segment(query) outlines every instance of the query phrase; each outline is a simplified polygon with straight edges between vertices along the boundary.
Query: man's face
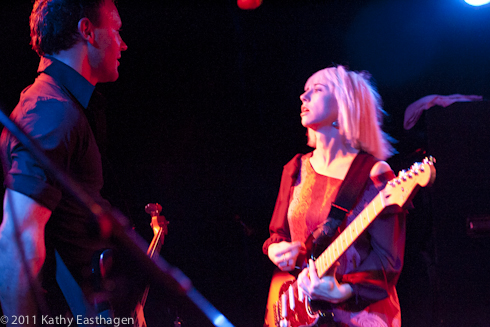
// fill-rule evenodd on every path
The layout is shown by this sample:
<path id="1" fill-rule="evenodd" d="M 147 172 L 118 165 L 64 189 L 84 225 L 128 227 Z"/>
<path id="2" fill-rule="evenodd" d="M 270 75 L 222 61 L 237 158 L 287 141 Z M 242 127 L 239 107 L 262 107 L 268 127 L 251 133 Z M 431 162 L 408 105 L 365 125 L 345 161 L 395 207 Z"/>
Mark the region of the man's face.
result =
<path id="1" fill-rule="evenodd" d="M 118 70 L 119 62 L 118 60 L 121 56 L 121 52 L 126 50 L 127 46 L 119 34 L 122 24 L 117 8 L 111 0 L 105 0 L 101 7 L 99 8 L 100 12 L 99 26 L 95 27 L 95 42 L 89 54 L 89 61 L 94 73 L 97 82 L 111 82 L 116 81 L 119 76 Z"/>

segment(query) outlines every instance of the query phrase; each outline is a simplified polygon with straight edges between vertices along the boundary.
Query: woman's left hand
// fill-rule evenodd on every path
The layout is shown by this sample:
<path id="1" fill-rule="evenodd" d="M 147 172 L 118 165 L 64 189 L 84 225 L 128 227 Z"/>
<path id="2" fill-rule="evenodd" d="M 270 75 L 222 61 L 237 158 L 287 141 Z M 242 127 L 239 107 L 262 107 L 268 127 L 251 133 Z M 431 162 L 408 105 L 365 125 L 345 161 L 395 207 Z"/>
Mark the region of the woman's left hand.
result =
<path id="1" fill-rule="evenodd" d="M 325 276 L 320 279 L 317 274 L 314 262 L 310 259 L 308 267 L 303 270 L 299 275 L 297 279 L 297 284 L 303 291 L 307 295 L 313 300 L 321 300 L 333 303 L 340 303 L 350 298 L 353 292 L 352 287 L 348 284 L 339 284 L 335 277 L 330 275 Z M 335 276 L 335 269 L 333 274 Z"/>

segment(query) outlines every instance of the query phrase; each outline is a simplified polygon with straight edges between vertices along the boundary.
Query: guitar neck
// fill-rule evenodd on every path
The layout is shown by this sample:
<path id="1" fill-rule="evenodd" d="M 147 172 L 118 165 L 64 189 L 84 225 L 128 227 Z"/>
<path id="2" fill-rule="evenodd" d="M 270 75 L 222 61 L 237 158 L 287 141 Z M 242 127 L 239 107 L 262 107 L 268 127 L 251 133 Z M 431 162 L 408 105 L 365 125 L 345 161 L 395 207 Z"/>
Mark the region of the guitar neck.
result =
<path id="1" fill-rule="evenodd" d="M 147 251 L 147 255 L 151 258 L 153 258 L 158 255 L 163 245 L 164 239 L 166 232 L 166 224 L 165 226 L 166 219 L 161 225 L 158 221 L 159 216 L 152 216 L 152 227 L 154 235 Z M 139 303 L 142 311 L 144 308 L 148 294 L 149 290 L 149 286 L 147 286 Z"/>
<path id="2" fill-rule="evenodd" d="M 155 233 L 151 243 L 148 249 L 147 254 L 150 258 L 152 258 L 157 254 L 159 253 L 163 244 L 164 233 L 162 228 L 159 228 L 158 232 Z"/>
<path id="3" fill-rule="evenodd" d="M 315 265 L 318 275 L 323 277 L 332 266 L 348 248 L 370 224 L 385 207 L 385 204 L 381 193 L 379 193 L 344 230 L 330 245 L 315 261 Z"/>

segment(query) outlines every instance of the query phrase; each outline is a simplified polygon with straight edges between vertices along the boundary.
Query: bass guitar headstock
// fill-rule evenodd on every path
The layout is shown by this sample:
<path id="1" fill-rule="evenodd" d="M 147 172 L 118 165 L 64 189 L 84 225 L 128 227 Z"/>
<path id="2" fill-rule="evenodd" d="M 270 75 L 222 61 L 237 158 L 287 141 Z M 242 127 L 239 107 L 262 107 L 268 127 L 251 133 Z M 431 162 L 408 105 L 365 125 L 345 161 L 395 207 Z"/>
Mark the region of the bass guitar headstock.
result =
<path id="1" fill-rule="evenodd" d="M 164 216 L 160 215 L 162 208 L 161 204 L 155 203 L 150 203 L 145 206 L 145 212 L 151 215 L 152 219 L 151 224 L 151 226 L 155 235 L 161 230 L 162 230 L 164 235 L 168 235 L 168 222 Z"/>

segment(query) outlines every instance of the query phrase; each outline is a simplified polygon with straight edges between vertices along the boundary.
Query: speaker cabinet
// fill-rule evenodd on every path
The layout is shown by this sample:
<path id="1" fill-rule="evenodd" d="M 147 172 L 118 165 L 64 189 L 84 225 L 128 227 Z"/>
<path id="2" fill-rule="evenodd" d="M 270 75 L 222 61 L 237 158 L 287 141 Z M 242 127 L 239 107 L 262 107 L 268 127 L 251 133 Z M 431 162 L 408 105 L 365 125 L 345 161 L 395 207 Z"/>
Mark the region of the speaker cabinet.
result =
<path id="1" fill-rule="evenodd" d="M 428 110 L 425 115 L 427 130 L 427 152 L 436 158 L 437 177 L 430 194 L 430 201 L 433 229 L 432 233 L 436 271 L 433 291 L 435 325 L 440 326 L 490 326 L 490 144 L 490 101 L 455 103 L 445 108 L 435 107 Z"/>

